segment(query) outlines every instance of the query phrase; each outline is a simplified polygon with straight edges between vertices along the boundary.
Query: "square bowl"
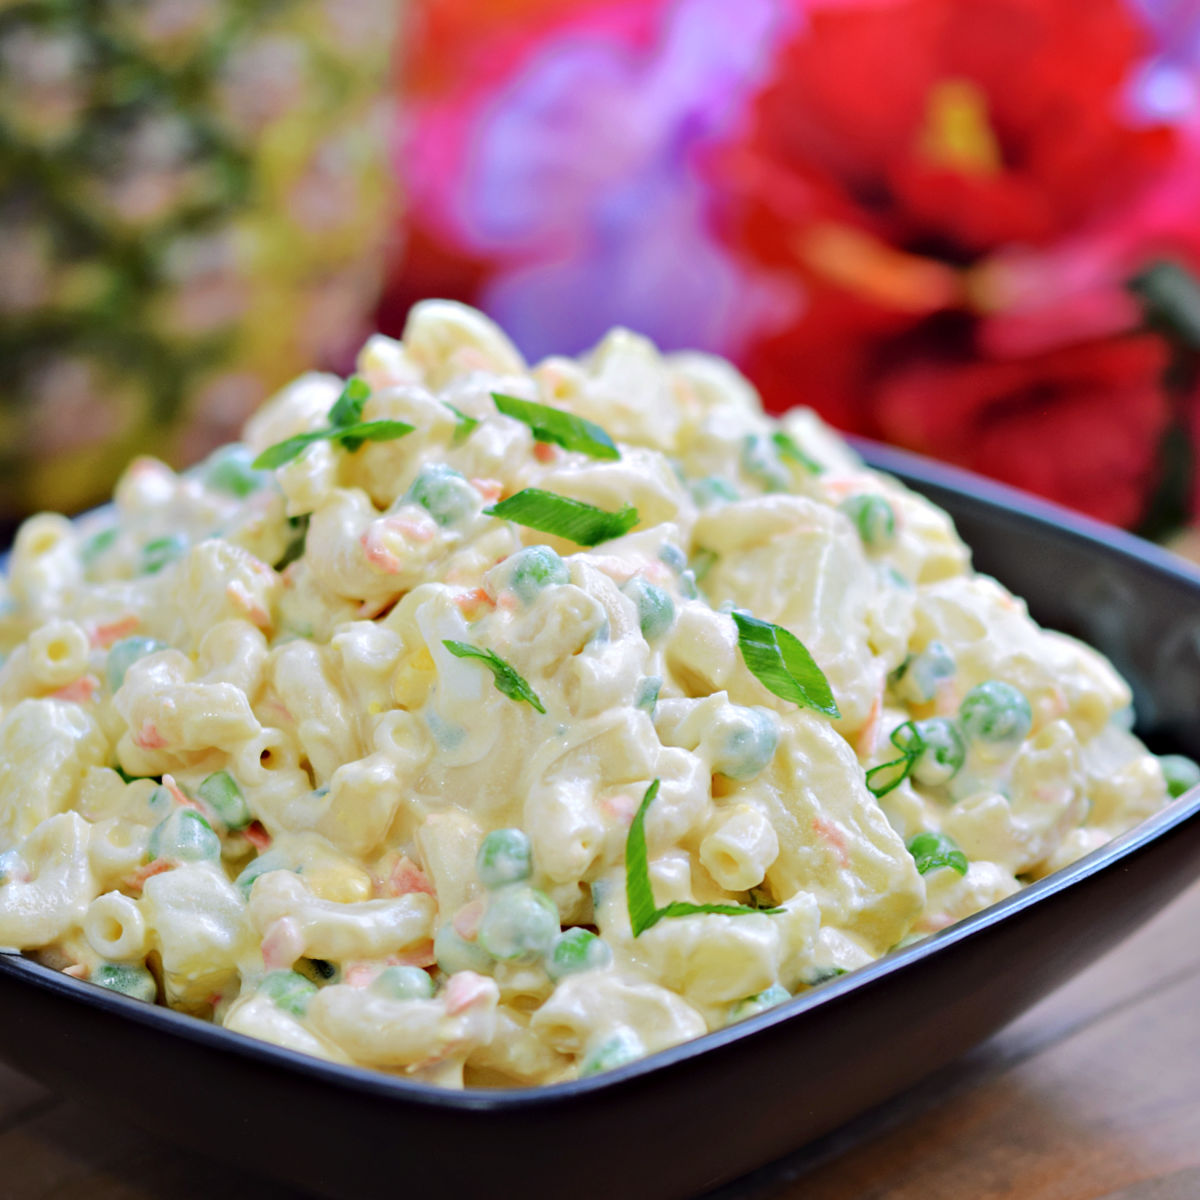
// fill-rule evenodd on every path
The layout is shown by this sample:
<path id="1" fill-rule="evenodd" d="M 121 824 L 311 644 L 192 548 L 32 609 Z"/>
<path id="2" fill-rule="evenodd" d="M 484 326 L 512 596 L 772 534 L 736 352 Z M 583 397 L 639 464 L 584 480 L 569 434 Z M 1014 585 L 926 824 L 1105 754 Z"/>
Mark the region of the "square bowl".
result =
<path id="1" fill-rule="evenodd" d="M 380 1073 L 326 1063 L 74 980 L 13 954 L 0 955 L 0 1057 L 35 1078 L 198 1151 L 325 1196 L 383 1196 L 404 1189 L 517 1194 L 529 1200 L 570 1194 L 574 1200 L 620 1195 L 626 1200 L 688 1196 L 718 1186 L 802 1145 L 920 1080 L 992 1033 L 1125 937 L 1192 881 L 1200 858 L 1200 789 L 1193 789 L 1120 838 L 1015 895 L 940 932 L 751 1019 L 593 1078 L 534 1089 L 454 1092 Z M 982 569 L 1025 598 L 1039 622 L 1078 635 L 1108 655 L 1134 687 L 1141 735 L 1158 751 L 1200 752 L 1200 574 L 1151 545 L 983 480 L 896 451 L 862 444 L 867 461 L 900 477 L 950 513 Z"/>

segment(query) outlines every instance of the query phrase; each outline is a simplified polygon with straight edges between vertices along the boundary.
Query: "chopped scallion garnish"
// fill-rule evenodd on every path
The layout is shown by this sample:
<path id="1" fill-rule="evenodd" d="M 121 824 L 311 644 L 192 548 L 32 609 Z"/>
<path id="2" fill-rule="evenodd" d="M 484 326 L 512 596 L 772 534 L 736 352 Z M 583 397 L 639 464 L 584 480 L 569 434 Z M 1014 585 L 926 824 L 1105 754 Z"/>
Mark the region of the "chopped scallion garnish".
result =
<path id="1" fill-rule="evenodd" d="M 592 546 L 623 535 L 635 526 L 639 518 L 637 508 L 626 504 L 617 513 L 537 488 L 527 488 L 483 511 L 487 514 L 507 520 L 586 546 Z"/>
<path id="2" fill-rule="evenodd" d="M 789 630 L 735 610 L 732 615 L 738 630 L 738 643 L 745 665 L 764 687 L 781 698 L 817 710 L 836 719 L 841 715 L 826 677 L 803 644 Z"/>
<path id="3" fill-rule="evenodd" d="M 612 439 L 604 429 L 592 422 L 559 409 L 499 393 L 491 393 L 497 408 L 502 414 L 520 421 L 529 426 L 536 440 L 556 444 L 568 450 L 578 451 L 594 458 L 611 460 L 619 459 L 620 454 Z"/>
<path id="4" fill-rule="evenodd" d="M 714 914 L 731 916 L 777 914 L 786 911 L 781 908 L 758 908 L 732 904 L 698 904 L 676 901 L 661 907 L 655 905 L 649 871 L 644 826 L 646 812 L 658 793 L 661 781 L 656 778 L 647 788 L 638 811 L 631 824 L 625 851 L 626 881 L 626 896 L 632 931 L 636 938 L 663 919 L 695 915 Z"/>
<path id="5" fill-rule="evenodd" d="M 442 643 L 450 653 L 459 658 L 470 658 L 479 660 L 491 671 L 497 690 L 513 700 L 527 702 L 540 713 L 544 714 L 546 710 L 533 689 L 515 669 L 493 651 L 476 647 L 464 642 L 446 639 Z"/>

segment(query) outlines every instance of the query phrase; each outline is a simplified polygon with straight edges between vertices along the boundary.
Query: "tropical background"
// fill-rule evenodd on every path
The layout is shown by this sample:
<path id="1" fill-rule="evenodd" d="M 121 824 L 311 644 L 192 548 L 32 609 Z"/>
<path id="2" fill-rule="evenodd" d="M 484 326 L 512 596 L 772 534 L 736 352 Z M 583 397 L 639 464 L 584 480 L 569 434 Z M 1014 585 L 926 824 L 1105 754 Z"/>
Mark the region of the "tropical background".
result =
<path id="1" fill-rule="evenodd" d="M 370 326 L 397 333 L 413 300 L 439 294 L 477 303 L 502 322 L 529 356 L 584 349 L 614 322 L 642 330 L 666 347 L 698 346 L 733 357 L 776 409 L 809 403 L 838 426 L 956 462 L 1200 555 L 1200 0 L 369 0 L 79 0 L 0 3 L 0 447 L 7 508 L 90 503 L 134 447 L 186 461 L 226 435 L 249 408 L 304 365 L 338 365 Z"/>

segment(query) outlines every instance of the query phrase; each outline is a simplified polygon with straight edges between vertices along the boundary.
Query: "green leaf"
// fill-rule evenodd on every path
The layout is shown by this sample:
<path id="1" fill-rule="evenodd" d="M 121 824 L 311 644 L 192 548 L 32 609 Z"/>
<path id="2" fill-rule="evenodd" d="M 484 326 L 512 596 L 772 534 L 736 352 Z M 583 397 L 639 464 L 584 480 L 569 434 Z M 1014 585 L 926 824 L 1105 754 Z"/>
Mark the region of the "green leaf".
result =
<path id="1" fill-rule="evenodd" d="M 414 431 L 415 427 L 404 422 L 393 420 L 377 420 L 352 425 L 336 430 L 330 434 L 331 439 L 349 452 L 355 452 L 365 441 L 378 442 L 398 439 Z"/>
<path id="2" fill-rule="evenodd" d="M 639 518 L 635 507 L 627 504 L 615 513 L 589 504 L 536 488 L 527 488 L 483 511 L 488 514 L 572 541 L 583 546 L 592 546 L 623 535 L 635 526 Z"/>
<path id="3" fill-rule="evenodd" d="M 529 426 L 536 440 L 556 444 L 568 450 L 578 451 L 597 459 L 615 460 L 620 458 L 619 451 L 606 431 L 592 422 L 559 409 L 499 393 L 491 393 L 496 406 L 502 414 L 521 421 Z"/>
<path id="4" fill-rule="evenodd" d="M 625 847 L 626 891 L 627 904 L 632 931 L 636 938 L 657 921 L 657 917 L 649 874 L 644 825 L 646 812 L 659 791 L 661 781 L 656 778 L 647 788 L 639 808 L 631 824 Z"/>
<path id="5" fill-rule="evenodd" d="M 456 428 L 451 440 L 451 446 L 457 446 L 463 443 L 480 423 L 478 419 L 468 416 L 451 403 L 443 401 L 443 405 L 453 414 L 456 420 Z"/>
<path id="6" fill-rule="evenodd" d="M 404 422 L 391 420 L 361 421 L 365 403 L 370 394 L 370 386 L 360 376 L 351 376 L 346 382 L 339 397 L 328 411 L 328 427 L 294 436 L 263 450 L 250 466 L 255 470 L 276 469 L 297 458 L 309 445 L 322 440 L 329 440 L 351 453 L 359 449 L 364 442 L 394 440 L 414 431 L 415 427 Z"/>
<path id="7" fill-rule="evenodd" d="M 781 430 L 772 435 L 772 441 L 781 458 L 801 466 L 812 474 L 819 474 L 823 472 L 822 465 L 805 452 L 791 436 Z"/>
<path id="8" fill-rule="evenodd" d="M 282 466 L 296 458 L 311 444 L 329 438 L 331 430 L 319 430 L 293 436 L 263 450 L 254 460 L 251 465 L 253 469 L 259 470 L 274 469 Z"/>
<path id="9" fill-rule="evenodd" d="M 649 872 L 644 826 L 646 812 L 658 793 L 661 781 L 656 778 L 648 787 L 631 825 L 625 848 L 626 895 L 631 927 L 635 938 L 663 919 L 695 915 L 714 914 L 734 916 L 762 914 L 773 915 L 786 911 L 781 908 L 757 908 L 733 904 L 698 904 L 676 901 L 659 908 L 655 906 Z"/>
<path id="10" fill-rule="evenodd" d="M 868 789 L 879 799 L 900 785 L 909 775 L 918 759 L 925 749 L 925 743 L 913 722 L 907 721 L 896 727 L 890 736 L 891 743 L 901 752 L 901 757 L 872 768 L 865 773 Z"/>
<path id="11" fill-rule="evenodd" d="M 804 645 L 788 630 L 736 610 L 732 615 L 737 626 L 739 648 L 746 666 L 769 691 L 783 699 L 812 708 L 835 718 L 841 716 L 827 679 Z"/>
<path id="12" fill-rule="evenodd" d="M 483 663 L 493 674 L 496 689 L 513 700 L 527 702 L 543 715 L 546 711 L 539 698 L 529 685 L 515 669 L 491 650 L 478 648 L 467 643 L 451 640 L 443 640 L 443 644 L 455 657 L 477 659 Z"/>
<path id="13" fill-rule="evenodd" d="M 366 381 L 358 376 L 351 376 L 347 380 L 338 399 L 330 408 L 327 419 L 331 428 L 339 428 L 360 423 L 366 399 L 370 396 L 370 388 Z"/>
<path id="14" fill-rule="evenodd" d="M 907 845 L 907 849 L 914 859 L 919 873 L 923 875 L 940 868 L 949 868 L 961 875 L 965 876 L 968 870 L 968 860 L 966 856 L 954 841 L 946 835 L 929 831 L 925 831 L 914 836 Z"/>

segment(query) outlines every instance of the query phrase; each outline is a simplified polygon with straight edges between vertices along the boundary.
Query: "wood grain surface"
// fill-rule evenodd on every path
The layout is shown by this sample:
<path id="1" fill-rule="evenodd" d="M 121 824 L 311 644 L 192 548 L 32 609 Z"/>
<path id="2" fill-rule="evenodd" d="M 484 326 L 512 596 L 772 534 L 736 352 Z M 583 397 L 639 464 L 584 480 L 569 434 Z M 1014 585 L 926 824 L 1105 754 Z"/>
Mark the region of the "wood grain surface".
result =
<path id="1" fill-rule="evenodd" d="M 914 1090 L 789 1158 L 720 1191 L 715 1200 L 1200 1200 L 1200 890 L 1198 884 L 1132 939 L 975 1052 Z M 269 1200 L 297 1194 L 258 1179 L 234 1178 L 218 1164 L 184 1153 L 52 1094 L 0 1066 L 0 1199 L 5 1200 L 212 1200 Z"/>

